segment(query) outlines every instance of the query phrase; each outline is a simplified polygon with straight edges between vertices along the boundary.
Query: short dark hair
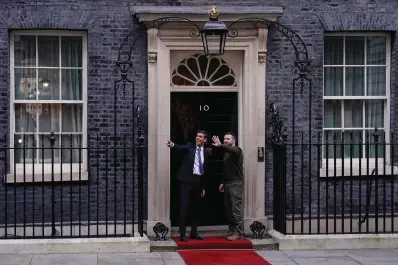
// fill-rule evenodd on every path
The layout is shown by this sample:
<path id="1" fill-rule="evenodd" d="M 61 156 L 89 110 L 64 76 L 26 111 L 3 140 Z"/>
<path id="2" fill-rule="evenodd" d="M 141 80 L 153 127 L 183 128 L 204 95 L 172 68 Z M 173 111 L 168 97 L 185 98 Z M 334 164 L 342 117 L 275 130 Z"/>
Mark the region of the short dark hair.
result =
<path id="1" fill-rule="evenodd" d="M 223 135 L 231 135 L 236 141 L 236 135 L 232 132 L 227 132 Z"/>
<path id="2" fill-rule="evenodd" d="M 197 134 L 199 133 L 204 135 L 204 139 L 205 138 L 209 137 L 207 136 L 207 132 L 204 130 L 199 130 L 198 129 Z"/>

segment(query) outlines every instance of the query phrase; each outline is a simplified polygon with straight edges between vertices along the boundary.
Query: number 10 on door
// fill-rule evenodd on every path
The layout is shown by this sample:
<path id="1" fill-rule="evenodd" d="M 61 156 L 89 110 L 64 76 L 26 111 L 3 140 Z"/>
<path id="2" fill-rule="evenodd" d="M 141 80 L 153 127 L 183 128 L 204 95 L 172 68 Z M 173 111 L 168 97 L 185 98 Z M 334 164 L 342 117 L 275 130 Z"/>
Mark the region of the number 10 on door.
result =
<path id="1" fill-rule="evenodd" d="M 199 105 L 200 112 L 201 111 L 205 111 L 205 112 L 209 111 L 210 107 L 207 105 Z"/>

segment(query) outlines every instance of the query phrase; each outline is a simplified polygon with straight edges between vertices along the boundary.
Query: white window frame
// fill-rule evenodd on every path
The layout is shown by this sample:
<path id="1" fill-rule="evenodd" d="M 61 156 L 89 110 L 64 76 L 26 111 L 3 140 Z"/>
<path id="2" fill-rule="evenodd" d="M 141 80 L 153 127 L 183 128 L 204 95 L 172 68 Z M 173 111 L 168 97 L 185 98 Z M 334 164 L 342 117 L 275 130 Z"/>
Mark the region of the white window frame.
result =
<path id="1" fill-rule="evenodd" d="M 322 93 L 323 97 L 323 105 L 325 100 L 359 100 L 380 99 L 385 100 L 386 103 L 384 109 L 384 127 L 379 129 L 386 132 L 385 142 L 390 144 L 390 90 L 391 60 L 391 36 L 389 33 L 379 32 L 374 32 L 370 33 L 366 32 L 338 32 L 334 33 L 325 33 L 323 37 L 336 36 L 342 37 L 363 36 L 381 36 L 386 37 L 386 96 L 325 96 L 324 83 L 324 67 L 340 66 L 345 67 L 345 40 L 343 47 L 344 51 L 343 56 L 343 65 L 322 65 L 323 73 Z M 352 158 L 352 168 L 351 165 L 351 158 L 339 159 L 341 158 L 336 158 L 336 164 L 334 158 L 326 159 L 324 156 L 325 146 L 323 145 L 322 148 L 322 165 L 320 173 L 322 177 L 327 176 L 332 177 L 336 176 L 367 175 L 368 163 L 366 158 Z M 386 145 L 386 160 L 384 161 L 383 154 L 379 154 L 377 162 L 379 176 L 385 173 L 387 174 L 398 173 L 398 168 L 394 166 L 393 170 L 390 164 L 390 145 Z M 375 158 L 369 158 L 369 176 L 376 165 Z M 339 130 L 339 128 L 327 128 L 323 127 L 322 133 L 326 130 Z M 345 70 L 343 75 L 344 89 L 345 87 Z M 327 142 L 324 138 L 324 134 L 322 134 L 323 144 Z M 325 122 L 324 111 L 324 105 L 323 108 L 323 123 Z M 333 139 L 329 139 L 328 143 L 333 143 Z M 365 64 L 364 65 L 356 65 L 358 66 L 373 66 Z M 349 141 L 349 136 L 346 136 L 345 140 Z M 366 44 L 365 46 L 365 58 L 366 56 Z M 350 130 L 350 128 L 343 128 L 346 130 Z M 365 81 L 365 89 L 367 85 Z M 330 148 L 334 148 L 331 145 Z"/>
<path id="2" fill-rule="evenodd" d="M 17 30 L 10 33 L 10 126 L 9 130 L 10 134 L 10 151 L 9 155 L 10 171 L 7 175 L 6 182 L 10 183 L 21 182 L 33 182 L 52 181 L 54 173 L 54 181 L 82 181 L 88 179 L 87 170 L 87 107 L 87 59 L 88 55 L 87 48 L 87 33 L 83 31 L 55 30 Z M 77 36 L 82 37 L 82 100 L 35 100 L 34 103 L 51 104 L 74 103 L 82 105 L 82 140 L 81 144 L 82 150 L 82 163 L 72 163 L 72 172 L 71 169 L 71 163 L 62 163 L 62 177 L 61 174 L 61 164 L 54 164 L 54 169 L 53 171 L 51 163 L 44 163 L 44 173 L 42 164 L 38 163 L 34 165 L 34 176 L 32 175 L 33 171 L 33 167 L 31 163 L 26 163 L 24 168 L 23 164 L 14 164 L 14 150 L 15 116 L 14 104 L 30 103 L 33 101 L 25 100 L 15 100 L 15 76 L 14 69 L 15 65 L 14 58 L 14 39 L 16 35 L 45 36 Z M 52 67 L 38 67 L 36 62 L 35 69 L 46 68 Z M 38 48 L 36 40 L 36 55 Z"/>

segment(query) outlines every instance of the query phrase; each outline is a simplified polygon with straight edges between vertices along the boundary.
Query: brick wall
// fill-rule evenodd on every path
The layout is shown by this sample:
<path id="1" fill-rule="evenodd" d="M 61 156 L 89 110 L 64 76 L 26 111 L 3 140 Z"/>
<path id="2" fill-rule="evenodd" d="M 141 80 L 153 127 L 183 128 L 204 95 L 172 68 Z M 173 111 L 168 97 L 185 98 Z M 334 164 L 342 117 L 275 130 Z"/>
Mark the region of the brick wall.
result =
<path id="1" fill-rule="evenodd" d="M 135 22 L 131 19 L 128 1 L 2 1 L 0 12 L 0 103 L 2 111 L 0 115 L 0 135 L 7 134 L 9 125 L 9 30 L 26 29 L 49 29 L 82 30 L 87 31 L 88 41 L 88 133 L 94 146 L 98 133 L 100 145 L 105 146 L 106 134 L 114 135 L 115 121 L 118 135 L 128 134 L 127 139 L 132 139 L 132 117 L 133 87 L 129 85 L 124 95 L 122 89 L 117 90 L 116 107 L 114 99 L 114 82 L 117 78 L 113 74 L 119 50 L 119 45 L 135 26 Z M 61 187 L 58 183 L 54 187 L 39 184 L 23 186 L 8 185 L 7 189 L 2 185 L 0 189 L 1 202 L 4 202 L 5 188 L 9 199 L 7 219 L 9 223 L 25 221 L 29 223 L 33 221 L 33 210 L 36 222 L 42 220 L 42 215 L 47 222 L 51 220 L 51 196 L 54 189 L 56 202 L 55 204 L 56 220 L 60 221 L 62 208 L 62 220 L 67 221 L 72 220 L 76 221 L 80 219 L 84 221 L 98 219 L 103 221 L 107 218 L 111 221 L 115 219 L 114 212 L 119 220 L 124 219 L 124 209 L 126 205 L 127 212 L 127 219 L 131 219 L 134 205 L 135 219 L 137 219 L 137 181 L 135 177 L 135 188 L 133 188 L 133 174 L 131 165 L 127 165 L 126 182 L 121 171 L 116 174 L 112 171 L 115 158 L 110 150 L 108 154 L 109 173 L 105 171 L 106 152 L 101 152 L 98 165 L 96 159 L 97 151 L 91 150 L 92 155 L 90 177 L 90 186 L 86 183 L 63 183 Z M 146 84 L 146 34 L 141 35 L 138 40 L 132 56 L 132 61 L 136 74 L 134 86 L 134 100 L 137 105 L 145 105 L 147 101 Z M 4 204 L 0 204 L 0 224 L 4 223 Z M 120 151 L 116 158 L 116 162 L 120 165 Z M 126 201 L 125 205 L 124 188 L 126 188 Z M 117 113 L 117 119 L 115 120 L 115 106 Z M 127 155 L 131 160 L 131 151 Z M 109 197 L 106 203 L 106 191 Z M 86 216 L 90 208 L 90 217 Z M 16 202 L 14 207 L 14 198 Z"/>
<path id="2" fill-rule="evenodd" d="M 134 27 L 136 22 L 130 16 L 129 5 L 212 5 L 231 5 L 231 1 L 194 1 L 190 0 L 148 1 L 59 1 L 21 1 L 3 0 L 0 10 L 0 134 L 7 134 L 9 124 L 9 48 L 8 31 L 12 29 L 77 29 L 86 30 L 88 34 L 88 132 L 94 135 L 99 134 L 114 133 L 114 116 L 113 87 L 115 78 L 112 74 L 118 52 L 118 46 Z M 309 106 L 309 92 L 307 88 L 302 94 L 296 89 L 296 107 L 294 116 L 297 131 L 303 130 L 307 133 L 309 128 L 308 113 L 312 112 L 312 127 L 315 135 L 322 127 L 322 67 L 323 33 L 327 31 L 388 31 L 394 34 L 398 23 L 398 15 L 393 12 L 398 6 L 394 0 L 354 0 L 350 1 L 336 0 L 332 1 L 304 0 L 244 1 L 232 1 L 237 5 L 249 6 L 253 5 L 284 6 L 284 14 L 280 17 L 279 22 L 297 32 L 307 45 L 314 70 L 313 77 L 312 104 Z M 275 30 L 270 30 L 268 42 L 267 103 L 275 101 L 281 109 L 281 113 L 291 137 L 292 113 L 292 75 L 294 56 L 292 47 L 282 35 Z M 144 33 L 138 40 L 132 59 L 136 73 L 135 84 L 135 98 L 137 103 L 141 103 L 145 106 L 147 102 L 146 82 L 146 37 Z M 117 131 L 122 134 L 131 132 L 131 107 L 132 95 L 129 91 L 124 98 L 118 91 L 116 108 L 123 119 L 117 119 Z M 391 69 L 391 130 L 396 131 L 396 83 L 397 69 L 395 65 L 397 58 L 396 40 L 393 34 L 392 64 Z M 268 149 L 266 164 L 266 214 L 272 214 L 272 153 Z M 105 190 L 105 177 L 102 172 L 98 181 L 93 181 L 90 187 L 93 192 Z M 19 201 L 17 208 L 23 207 L 23 187 L 16 188 Z M 73 201 L 78 201 L 75 193 L 79 190 L 79 185 L 72 185 Z M 26 199 L 32 198 L 31 186 L 26 188 Z M 85 213 L 87 206 L 87 194 L 84 194 L 86 204 L 81 211 Z M 4 189 L 0 188 L 0 198 L 4 200 Z M 38 185 L 36 195 L 40 195 L 42 186 Z M 65 202 L 70 201 L 70 194 L 65 194 Z M 50 187 L 44 187 L 45 193 L 50 193 Z M 91 215 L 96 215 L 97 211 L 93 206 Z M 311 180 L 315 184 L 318 178 L 314 175 Z M 116 187 L 120 189 L 124 184 L 118 183 Z M 46 201 L 45 209 L 48 209 L 50 202 Z M 9 212 L 13 212 L 13 206 L 8 207 Z M 10 194 L 15 188 L 9 186 Z M 59 193 L 59 187 L 57 187 L 57 198 Z M 131 187 L 131 181 L 126 185 Z M 305 132 L 305 139 L 309 137 Z M 306 182 L 310 182 L 307 175 Z"/>

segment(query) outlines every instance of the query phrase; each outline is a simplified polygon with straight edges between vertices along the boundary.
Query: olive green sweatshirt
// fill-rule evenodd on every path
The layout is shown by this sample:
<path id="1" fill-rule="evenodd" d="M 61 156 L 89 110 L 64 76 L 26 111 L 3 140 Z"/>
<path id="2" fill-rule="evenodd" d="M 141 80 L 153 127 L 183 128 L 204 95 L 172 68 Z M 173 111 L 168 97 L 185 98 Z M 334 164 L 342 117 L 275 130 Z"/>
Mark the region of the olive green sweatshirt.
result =
<path id="1" fill-rule="evenodd" d="M 236 146 L 231 146 L 224 144 L 223 144 L 219 147 L 225 151 L 225 153 L 223 158 L 224 164 L 224 170 L 223 177 L 220 183 L 224 183 L 238 180 L 242 181 L 244 180 L 243 169 L 243 153 L 240 147 Z"/>

